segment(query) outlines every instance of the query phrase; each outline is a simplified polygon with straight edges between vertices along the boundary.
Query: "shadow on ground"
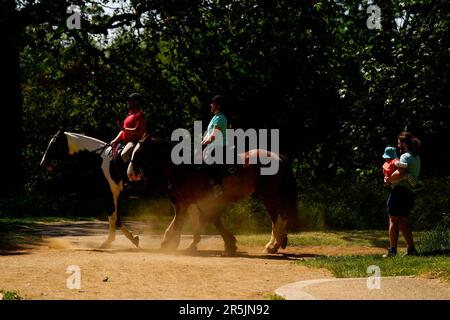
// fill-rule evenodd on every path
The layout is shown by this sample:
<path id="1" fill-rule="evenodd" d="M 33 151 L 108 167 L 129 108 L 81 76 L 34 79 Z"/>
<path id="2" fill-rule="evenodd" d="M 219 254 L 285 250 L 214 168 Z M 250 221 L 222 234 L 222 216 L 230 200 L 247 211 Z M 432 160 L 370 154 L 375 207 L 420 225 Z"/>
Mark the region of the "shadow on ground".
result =
<path id="1" fill-rule="evenodd" d="M 89 236 L 93 235 L 104 234 L 107 229 L 107 223 L 92 222 L 88 221 L 86 222 L 72 222 L 56 223 L 49 225 L 49 223 L 29 222 L 4 222 L 0 223 L 0 255 L 10 255 L 27 254 L 29 248 L 42 244 L 45 238 L 68 236 Z"/>
<path id="2" fill-rule="evenodd" d="M 262 253 L 260 254 L 250 253 L 243 251 L 239 251 L 234 254 L 228 254 L 220 250 L 199 250 L 195 251 L 187 249 L 172 250 L 162 249 L 133 248 L 122 249 L 122 247 L 117 249 L 74 249 L 77 251 L 91 251 L 112 254 L 118 253 L 139 252 L 143 252 L 157 254 L 166 254 L 183 256 L 200 257 L 234 258 L 232 257 L 240 258 L 272 260 L 290 260 L 294 261 L 303 259 L 304 258 L 326 257 L 324 255 L 305 253 L 278 253 L 272 254 Z"/>
<path id="3" fill-rule="evenodd" d="M 387 236 L 387 231 L 353 231 L 347 234 L 341 238 L 344 240 L 350 242 L 354 242 L 358 243 L 365 242 L 369 242 L 371 246 L 380 248 L 384 248 L 389 247 L 389 240 Z"/>

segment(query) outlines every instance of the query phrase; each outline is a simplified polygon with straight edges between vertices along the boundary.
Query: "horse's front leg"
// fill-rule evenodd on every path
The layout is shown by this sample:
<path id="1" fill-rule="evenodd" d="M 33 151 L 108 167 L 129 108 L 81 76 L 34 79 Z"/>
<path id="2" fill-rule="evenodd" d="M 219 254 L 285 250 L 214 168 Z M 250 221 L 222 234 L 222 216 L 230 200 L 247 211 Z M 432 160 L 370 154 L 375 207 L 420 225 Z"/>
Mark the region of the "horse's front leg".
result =
<path id="1" fill-rule="evenodd" d="M 139 247 L 139 237 L 137 236 L 133 236 L 133 234 L 121 223 L 120 218 L 119 210 L 120 206 L 118 204 L 117 211 L 117 216 L 118 220 L 116 222 L 116 226 L 120 228 L 122 232 L 126 237 L 128 239 L 137 247 Z M 120 201 L 120 193 L 119 196 L 118 201 Z"/>
<path id="2" fill-rule="evenodd" d="M 112 196 L 112 203 L 109 207 L 109 212 L 111 212 L 108 217 L 109 225 L 109 233 L 108 238 L 101 246 L 101 248 L 108 248 L 115 239 L 115 235 L 116 227 L 120 228 L 125 236 L 137 247 L 139 247 L 139 237 L 137 236 L 134 237 L 132 233 L 122 224 L 120 220 L 119 209 L 119 198 L 121 191 L 119 186 L 116 188 L 111 188 Z"/>
<path id="3" fill-rule="evenodd" d="M 184 224 L 187 208 L 188 207 L 185 203 L 181 202 L 177 202 L 175 206 L 175 215 L 171 223 L 165 232 L 163 240 L 161 244 L 161 248 L 166 249 L 174 249 L 178 248 L 180 242 L 181 236 L 181 229 Z"/>
<path id="4" fill-rule="evenodd" d="M 195 205 L 196 206 L 191 206 L 189 210 L 189 214 L 192 226 L 193 232 L 193 240 L 188 247 L 187 250 L 192 251 L 196 251 L 197 249 L 197 244 L 200 242 L 201 238 L 202 226 L 200 220 L 200 212 L 199 208 Z"/>
<path id="5" fill-rule="evenodd" d="M 213 223 L 221 235 L 224 241 L 225 249 L 226 254 L 232 255 L 236 254 L 237 248 L 236 243 L 237 241 L 233 234 L 227 229 L 225 227 L 220 217 L 220 215 L 217 215 L 213 217 Z"/>
<path id="6" fill-rule="evenodd" d="M 110 247 L 111 241 L 112 243 L 115 239 L 115 235 L 117 219 L 117 209 L 118 199 L 120 192 L 121 191 L 111 190 L 111 193 L 112 191 L 111 197 L 108 202 L 108 214 L 109 230 L 108 237 L 106 241 L 102 243 L 101 248 L 106 248 Z"/>
<path id="7" fill-rule="evenodd" d="M 226 254 L 234 255 L 236 253 L 237 249 L 236 243 L 237 241 L 233 234 L 227 229 L 225 227 L 220 217 L 219 209 L 216 205 L 212 205 L 208 203 L 198 203 L 198 209 L 204 222 L 212 222 L 219 232 L 222 237 L 224 241 L 225 249 Z"/>

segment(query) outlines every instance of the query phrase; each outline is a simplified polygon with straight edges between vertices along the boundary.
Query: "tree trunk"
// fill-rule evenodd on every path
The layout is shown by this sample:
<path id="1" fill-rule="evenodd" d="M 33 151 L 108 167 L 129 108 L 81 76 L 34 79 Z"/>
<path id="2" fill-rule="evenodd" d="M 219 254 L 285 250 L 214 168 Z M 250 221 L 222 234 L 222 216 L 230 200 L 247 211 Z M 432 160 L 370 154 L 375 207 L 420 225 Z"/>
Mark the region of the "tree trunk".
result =
<path id="1" fill-rule="evenodd" d="M 16 15 L 15 4 L 15 0 L 0 0 L 0 38 L 2 42 L 2 59 L 0 59 L 0 104 L 1 110 L 0 112 L 2 121 L 0 125 L 1 149 L 1 155 L 0 156 L 2 165 L 0 169 L 0 196 L 8 196 L 14 193 L 22 191 L 23 187 L 24 175 L 22 153 L 23 142 L 22 121 L 22 107 L 20 81 L 19 50 L 19 43 L 18 39 L 20 35 Z"/>

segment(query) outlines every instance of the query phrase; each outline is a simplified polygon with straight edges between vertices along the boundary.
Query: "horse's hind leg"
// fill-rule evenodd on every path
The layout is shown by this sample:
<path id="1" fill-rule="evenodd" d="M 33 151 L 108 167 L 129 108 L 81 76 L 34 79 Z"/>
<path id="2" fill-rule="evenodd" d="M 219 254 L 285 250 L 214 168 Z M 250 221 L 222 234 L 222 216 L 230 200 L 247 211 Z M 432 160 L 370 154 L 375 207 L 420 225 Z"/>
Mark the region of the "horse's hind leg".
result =
<path id="1" fill-rule="evenodd" d="M 175 249 L 179 246 L 181 235 L 181 230 L 184 223 L 186 212 L 188 207 L 185 203 L 179 202 L 175 204 L 175 216 L 172 221 L 168 228 L 166 229 L 163 240 L 161 244 L 161 248 L 166 249 Z"/>
<path id="2" fill-rule="evenodd" d="M 265 252 L 270 253 L 276 253 L 280 246 L 283 250 L 287 244 L 287 220 L 282 219 L 278 213 L 275 205 L 273 200 L 267 198 L 263 198 L 263 202 L 271 218 L 272 222 L 272 230 L 271 237 L 269 241 L 265 246 Z"/>
<path id="3" fill-rule="evenodd" d="M 235 254 L 237 250 L 236 244 L 237 240 L 231 232 L 225 228 L 219 214 L 217 207 L 213 206 L 207 206 L 201 210 L 199 206 L 198 208 L 204 221 L 212 222 L 215 226 L 221 235 L 224 241 L 225 249 L 227 254 Z"/>

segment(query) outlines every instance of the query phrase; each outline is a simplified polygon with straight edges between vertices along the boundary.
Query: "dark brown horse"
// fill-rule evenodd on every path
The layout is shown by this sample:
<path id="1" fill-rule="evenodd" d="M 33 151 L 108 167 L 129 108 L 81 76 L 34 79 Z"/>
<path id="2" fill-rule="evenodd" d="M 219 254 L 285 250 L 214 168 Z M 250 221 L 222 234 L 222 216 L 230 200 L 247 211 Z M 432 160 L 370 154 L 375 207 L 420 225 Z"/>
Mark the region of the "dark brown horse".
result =
<path id="1" fill-rule="evenodd" d="M 232 234 L 223 227 L 218 210 L 221 205 L 235 202 L 256 193 L 264 204 L 272 221 L 272 235 L 270 240 L 265 246 L 266 252 L 273 253 L 280 247 L 284 249 L 287 244 L 287 231 L 298 227 L 296 182 L 289 161 L 284 157 L 264 150 L 256 149 L 238 155 L 243 160 L 243 164 L 234 165 L 233 174 L 224 174 L 222 180 L 222 191 L 220 195 L 214 194 L 213 189 L 210 183 L 210 178 L 205 169 L 206 165 L 198 166 L 185 164 L 175 165 L 171 159 L 171 153 L 174 143 L 149 137 L 145 137 L 134 150 L 131 162 L 128 168 L 128 178 L 133 181 L 140 180 L 144 176 L 149 179 L 148 183 L 167 184 L 170 198 L 175 207 L 175 216 L 166 231 L 161 246 L 168 248 L 177 248 L 180 241 L 181 231 L 187 211 L 190 206 L 196 207 L 200 213 L 198 217 L 205 222 L 213 222 L 216 226 L 224 239 L 226 249 L 231 252 L 236 250 L 235 244 L 236 240 Z M 258 157 L 261 153 L 279 162 L 279 171 L 273 175 L 260 175 L 261 164 L 250 164 L 251 157 Z M 194 227 L 194 241 L 191 245 L 194 249 L 200 238 L 200 231 Z M 221 169 L 225 172 L 226 165 L 223 165 Z"/>

